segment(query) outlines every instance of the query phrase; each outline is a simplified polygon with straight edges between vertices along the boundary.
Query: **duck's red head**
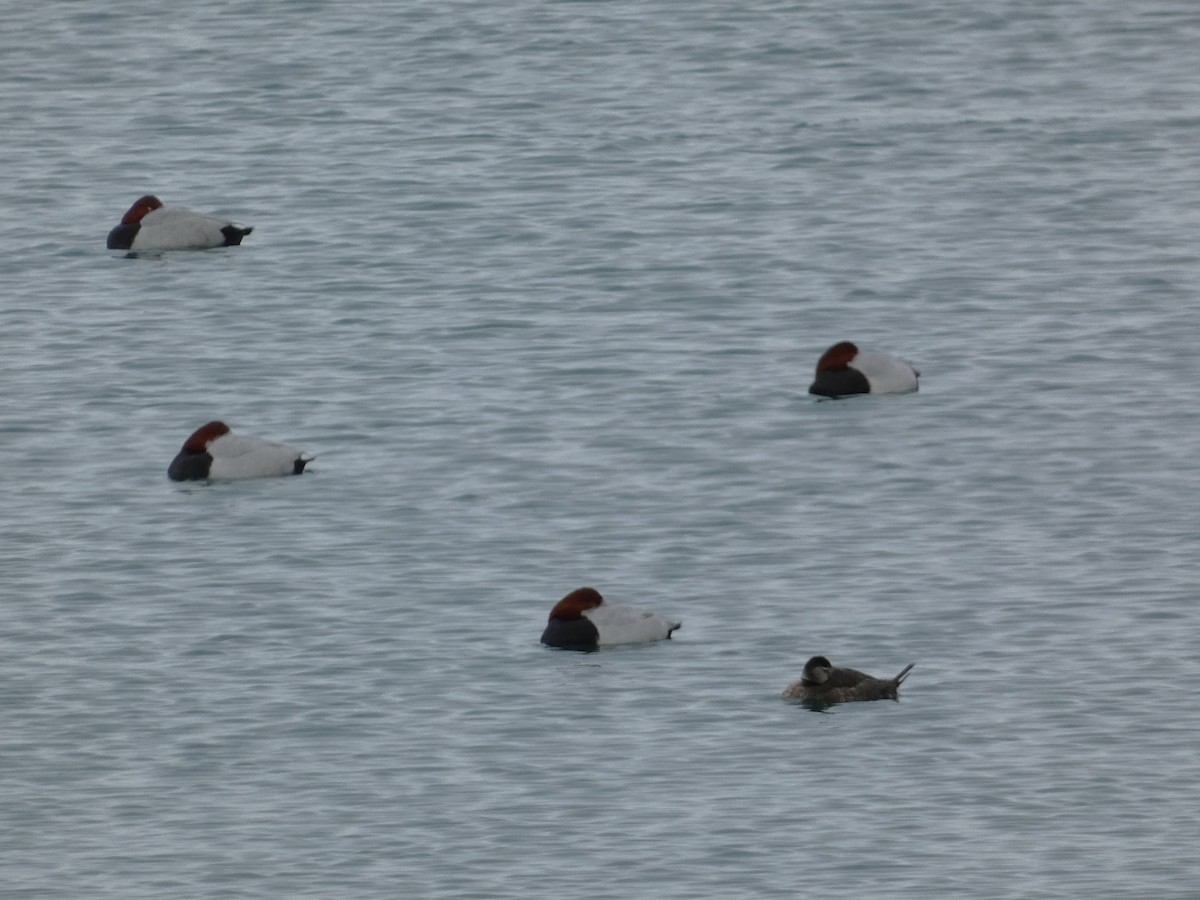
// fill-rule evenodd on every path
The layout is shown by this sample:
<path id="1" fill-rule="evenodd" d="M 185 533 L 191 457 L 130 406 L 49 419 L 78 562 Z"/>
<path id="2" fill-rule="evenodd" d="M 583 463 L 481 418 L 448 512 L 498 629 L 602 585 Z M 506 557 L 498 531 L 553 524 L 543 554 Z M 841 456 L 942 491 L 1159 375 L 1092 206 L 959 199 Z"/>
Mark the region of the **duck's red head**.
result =
<path id="1" fill-rule="evenodd" d="M 596 608 L 604 602 L 602 597 L 598 591 L 590 587 L 582 587 L 569 593 L 556 604 L 551 611 L 549 618 L 553 620 L 571 621 L 580 619 L 585 611 Z"/>
<path id="2" fill-rule="evenodd" d="M 844 370 L 857 355 L 859 351 L 856 345 L 848 341 L 842 341 L 832 346 L 822 355 L 817 364 L 816 373 Z"/>
<path id="3" fill-rule="evenodd" d="M 191 454 L 205 453 L 210 442 L 223 435 L 229 433 L 231 429 L 223 422 L 215 420 L 207 423 L 192 433 L 183 446 L 181 452 Z"/>
<path id="4" fill-rule="evenodd" d="M 145 195 L 137 200 L 124 215 L 122 219 L 122 223 L 127 225 L 137 223 L 146 215 L 156 209 L 162 208 L 163 204 L 158 198 L 152 195 Z"/>

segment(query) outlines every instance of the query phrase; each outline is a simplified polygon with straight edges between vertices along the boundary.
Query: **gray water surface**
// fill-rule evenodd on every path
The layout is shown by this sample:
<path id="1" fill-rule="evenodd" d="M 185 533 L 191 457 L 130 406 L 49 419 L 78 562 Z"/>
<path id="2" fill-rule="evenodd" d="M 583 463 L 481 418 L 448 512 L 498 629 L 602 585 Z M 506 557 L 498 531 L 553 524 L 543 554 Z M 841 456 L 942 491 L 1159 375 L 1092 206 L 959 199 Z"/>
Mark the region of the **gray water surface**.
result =
<path id="1" fill-rule="evenodd" d="M 146 3 L 12 5 L 1 38 L 0 474 L 4 495 L 0 561 L 0 885 L 6 898 L 276 898 L 1200 897 L 1196 510 L 1200 481 L 1198 8 L 1185 0 L 824 2 L 200 3 Z M 175 486 L 164 471 L 188 433 L 211 418 L 318 454 L 303 478 Z M 537 640 L 552 603 L 580 585 L 685 620 L 672 642 L 581 654 L 543 649 Z M 254 225 L 242 248 L 131 259 L 104 249 L 104 236 L 139 194 Z M 818 355 L 842 338 L 908 357 L 923 373 L 919 394 L 820 402 L 805 393 Z M 814 653 L 886 677 L 915 662 L 901 700 L 810 711 L 777 696 Z"/>

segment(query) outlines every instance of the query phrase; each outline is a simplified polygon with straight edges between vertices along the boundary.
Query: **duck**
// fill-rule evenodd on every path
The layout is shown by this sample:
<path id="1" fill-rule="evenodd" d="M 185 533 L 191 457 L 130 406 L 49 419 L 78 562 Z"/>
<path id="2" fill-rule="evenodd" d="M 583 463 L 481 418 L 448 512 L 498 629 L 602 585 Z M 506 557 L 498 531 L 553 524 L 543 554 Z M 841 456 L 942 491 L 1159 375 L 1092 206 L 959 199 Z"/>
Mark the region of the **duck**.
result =
<path id="1" fill-rule="evenodd" d="M 215 247 L 240 245 L 243 238 L 251 233 L 254 228 L 240 226 L 227 219 L 201 214 L 178 208 L 167 208 L 155 195 L 145 195 L 138 199 L 123 216 L 121 222 L 110 231 L 107 238 L 107 249 L 139 251 L 206 249 Z"/>
<path id="2" fill-rule="evenodd" d="M 879 351 L 861 350 L 851 341 L 840 341 L 826 350 L 817 363 L 814 380 L 808 393 L 833 398 L 855 394 L 876 393 L 906 393 L 918 391 L 919 372 L 906 361 Z"/>
<path id="3" fill-rule="evenodd" d="M 167 474 L 172 481 L 211 480 L 229 480 L 302 474 L 307 464 L 314 457 L 292 447 L 256 437 L 233 434 L 228 425 L 218 419 L 204 424 L 190 435 L 168 467 Z"/>
<path id="4" fill-rule="evenodd" d="M 829 704 L 853 701 L 870 701 L 884 699 L 898 700 L 898 689 L 915 664 L 909 664 L 893 679 L 879 679 L 852 668 L 834 667 L 825 656 L 818 655 L 809 659 L 805 665 L 800 680 L 788 686 L 781 695 L 784 700 L 803 700 L 823 704 Z"/>
<path id="5" fill-rule="evenodd" d="M 681 627 L 681 622 L 635 608 L 609 604 L 595 588 L 582 587 L 567 593 L 551 610 L 547 624 L 540 641 L 549 646 L 565 649 L 594 650 L 602 646 L 656 641 L 671 638 L 672 633 Z"/>

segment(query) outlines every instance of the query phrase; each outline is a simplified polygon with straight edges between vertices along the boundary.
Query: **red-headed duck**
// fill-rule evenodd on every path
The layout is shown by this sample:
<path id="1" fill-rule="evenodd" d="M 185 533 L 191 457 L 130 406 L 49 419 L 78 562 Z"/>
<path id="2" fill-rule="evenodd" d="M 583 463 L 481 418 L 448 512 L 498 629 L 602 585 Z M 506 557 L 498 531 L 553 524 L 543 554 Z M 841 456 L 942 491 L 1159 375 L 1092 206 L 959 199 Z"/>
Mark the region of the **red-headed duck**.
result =
<path id="1" fill-rule="evenodd" d="M 898 700 L 898 688 L 913 667 L 910 663 L 895 677 L 887 680 L 875 678 L 855 669 L 834 667 L 825 656 L 815 656 L 808 660 L 803 669 L 801 680 L 789 685 L 782 694 L 784 700 L 803 700 L 820 704 L 828 704 L 852 701 L 870 701 L 884 699 Z"/>
<path id="2" fill-rule="evenodd" d="M 868 393 L 903 393 L 917 391 L 919 374 L 912 365 L 900 359 L 878 351 L 860 350 L 853 342 L 843 341 L 832 346 L 822 355 L 816 366 L 815 378 L 809 389 L 809 393 L 831 397 Z"/>
<path id="3" fill-rule="evenodd" d="M 187 440 L 168 468 L 168 478 L 177 481 L 214 479 L 222 480 L 280 476 L 301 474 L 307 464 L 313 457 L 292 447 L 255 437 L 236 435 L 222 421 L 212 421 L 198 428 Z"/>
<path id="4" fill-rule="evenodd" d="M 681 622 L 664 619 L 660 616 L 631 607 L 615 606 L 606 602 L 598 591 L 588 586 L 571 591 L 557 603 L 550 612 L 548 623 L 541 637 L 542 643 L 559 648 L 589 650 L 607 645 L 646 642 L 670 638 L 672 633 L 681 626 Z"/>
<path id="5" fill-rule="evenodd" d="M 138 199 L 124 215 L 120 223 L 110 231 L 107 240 L 108 249 L 141 251 L 206 249 L 216 247 L 237 245 L 254 229 L 238 225 L 226 219 L 196 213 L 182 209 L 165 207 L 156 196 L 147 195 Z"/>

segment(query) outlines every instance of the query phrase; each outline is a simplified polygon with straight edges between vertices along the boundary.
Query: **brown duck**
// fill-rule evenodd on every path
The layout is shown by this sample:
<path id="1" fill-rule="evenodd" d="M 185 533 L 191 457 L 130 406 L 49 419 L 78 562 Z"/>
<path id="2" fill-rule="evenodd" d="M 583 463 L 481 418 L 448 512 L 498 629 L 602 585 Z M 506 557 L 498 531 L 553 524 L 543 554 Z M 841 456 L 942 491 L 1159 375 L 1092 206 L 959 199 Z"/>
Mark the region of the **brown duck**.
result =
<path id="1" fill-rule="evenodd" d="M 814 656 L 806 663 L 800 680 L 788 686 L 782 694 L 783 699 L 794 700 L 804 700 L 819 703 L 832 703 L 889 699 L 898 700 L 898 688 L 913 667 L 911 663 L 892 679 L 879 679 L 857 670 L 833 666 L 825 656 Z"/>

